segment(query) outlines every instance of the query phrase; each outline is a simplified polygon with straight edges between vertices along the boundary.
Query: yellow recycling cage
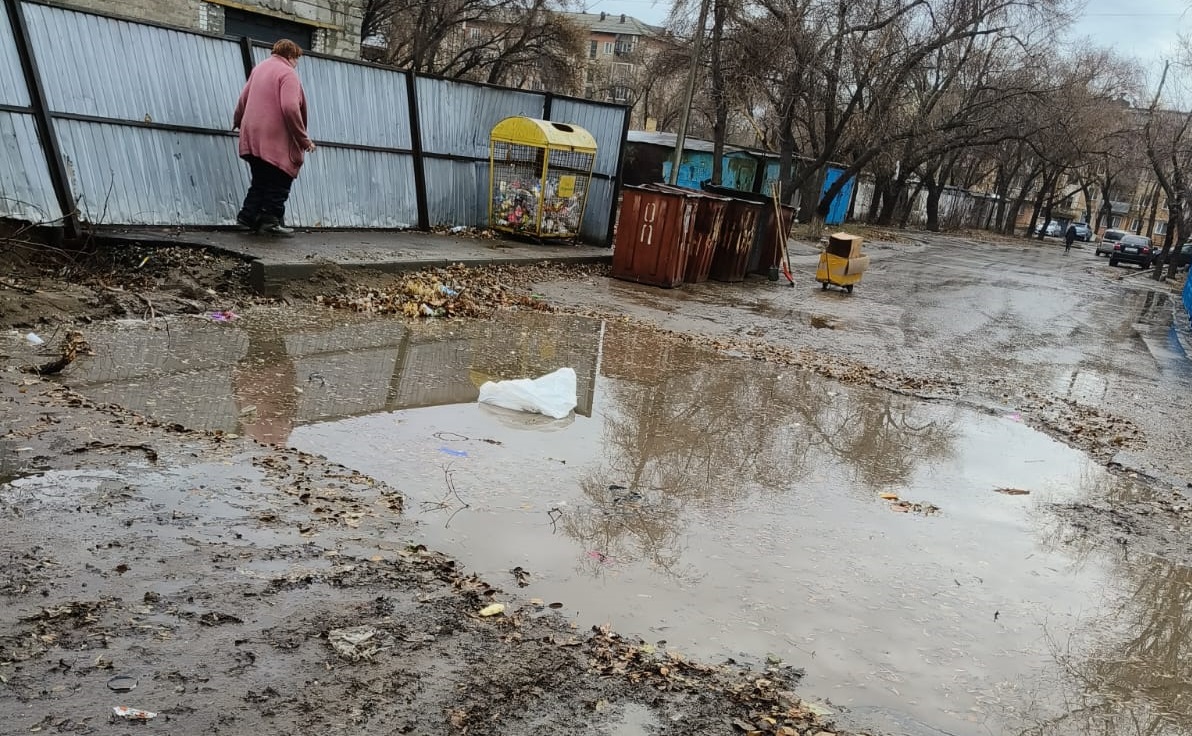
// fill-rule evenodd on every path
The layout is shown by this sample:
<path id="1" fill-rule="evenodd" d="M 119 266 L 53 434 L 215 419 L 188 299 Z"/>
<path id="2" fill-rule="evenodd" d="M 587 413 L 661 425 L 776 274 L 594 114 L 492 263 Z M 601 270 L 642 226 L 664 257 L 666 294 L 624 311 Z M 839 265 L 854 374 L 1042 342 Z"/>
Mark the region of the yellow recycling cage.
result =
<path id="1" fill-rule="evenodd" d="M 500 122 L 492 129 L 490 141 L 490 181 L 489 224 L 494 230 L 541 239 L 573 238 L 579 234 L 586 203 L 597 147 L 593 135 L 579 126 L 523 117 L 509 117 Z"/>

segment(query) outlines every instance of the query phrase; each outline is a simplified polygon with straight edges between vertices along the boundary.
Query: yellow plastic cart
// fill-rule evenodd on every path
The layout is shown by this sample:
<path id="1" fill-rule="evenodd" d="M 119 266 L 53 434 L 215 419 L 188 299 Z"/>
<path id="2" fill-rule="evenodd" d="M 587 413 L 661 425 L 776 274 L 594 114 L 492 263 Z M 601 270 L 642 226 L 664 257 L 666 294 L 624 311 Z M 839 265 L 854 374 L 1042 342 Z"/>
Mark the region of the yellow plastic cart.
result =
<path id="1" fill-rule="evenodd" d="M 840 232 L 830 236 L 827 247 L 820 257 L 815 278 L 821 283 L 822 290 L 827 290 L 830 285 L 840 286 L 851 294 L 855 284 L 859 283 L 869 264 L 869 257 L 862 253 L 862 237 Z"/>

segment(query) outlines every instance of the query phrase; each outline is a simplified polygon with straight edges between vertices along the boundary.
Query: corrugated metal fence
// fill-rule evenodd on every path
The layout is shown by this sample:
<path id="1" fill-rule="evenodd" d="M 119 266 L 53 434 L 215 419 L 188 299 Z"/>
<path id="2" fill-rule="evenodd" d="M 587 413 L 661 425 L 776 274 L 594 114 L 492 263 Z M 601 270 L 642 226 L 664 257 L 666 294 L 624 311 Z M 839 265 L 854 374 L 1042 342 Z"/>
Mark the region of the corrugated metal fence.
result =
<path id="1" fill-rule="evenodd" d="M 80 219 L 97 224 L 213 226 L 232 225 L 247 183 L 247 169 L 238 158 L 230 115 L 251 63 L 267 58 L 269 49 L 246 42 L 60 8 L 26 0 L 2 0 L 7 8 L 0 16 L 0 193 L 0 216 L 44 222 L 70 216 L 75 208 Z M 609 244 L 629 110 L 622 106 L 424 76 L 347 60 L 311 55 L 299 67 L 310 110 L 310 130 L 320 149 L 310 157 L 294 187 L 287 221 L 303 227 L 378 228 L 483 225 L 487 217 L 488 135 L 493 125 L 507 116 L 522 115 L 578 124 L 593 133 L 600 148 L 582 235 L 588 243 Z"/>

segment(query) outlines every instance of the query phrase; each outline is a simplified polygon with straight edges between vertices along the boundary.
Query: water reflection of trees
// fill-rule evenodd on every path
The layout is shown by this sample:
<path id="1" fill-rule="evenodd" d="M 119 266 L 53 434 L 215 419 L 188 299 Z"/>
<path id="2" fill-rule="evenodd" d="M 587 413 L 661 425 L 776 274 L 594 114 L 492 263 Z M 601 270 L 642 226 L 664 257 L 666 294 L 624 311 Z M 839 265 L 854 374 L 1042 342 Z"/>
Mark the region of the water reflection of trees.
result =
<path id="1" fill-rule="evenodd" d="M 1061 542 L 1076 553 L 1078 562 L 1107 561 L 1113 595 L 1088 632 L 1078 634 L 1089 640 L 1079 652 L 1057 651 L 1057 659 L 1066 675 L 1066 712 L 1054 717 L 1040 718 L 1022 732 L 1034 736 L 1064 736 L 1078 734 L 1179 736 L 1192 733 L 1192 569 L 1134 552 L 1110 541 L 1111 549 L 1088 534 L 1085 520 L 1065 516 L 1053 526 L 1047 542 Z M 1152 491 L 1141 484 L 1101 473 L 1089 482 L 1089 500 L 1111 505 L 1145 500 Z M 1088 519 L 1089 524 L 1107 523 L 1104 519 Z"/>
<path id="2" fill-rule="evenodd" d="M 580 480 L 587 504 L 564 522 L 566 532 L 590 548 L 620 560 L 644 560 L 665 571 L 681 575 L 681 539 L 689 506 L 724 508 L 757 493 L 789 491 L 792 481 L 804 480 L 824 463 L 847 467 L 864 492 L 908 482 L 919 464 L 950 456 L 956 433 L 950 421 L 921 420 L 915 415 L 921 405 L 883 391 L 842 389 L 837 385 L 804 372 L 741 360 L 725 359 L 678 341 L 651 340 L 623 329 L 611 329 L 605 338 L 603 375 L 606 398 L 602 464 Z M 609 485 L 622 486 L 644 494 L 640 504 L 629 507 Z"/>

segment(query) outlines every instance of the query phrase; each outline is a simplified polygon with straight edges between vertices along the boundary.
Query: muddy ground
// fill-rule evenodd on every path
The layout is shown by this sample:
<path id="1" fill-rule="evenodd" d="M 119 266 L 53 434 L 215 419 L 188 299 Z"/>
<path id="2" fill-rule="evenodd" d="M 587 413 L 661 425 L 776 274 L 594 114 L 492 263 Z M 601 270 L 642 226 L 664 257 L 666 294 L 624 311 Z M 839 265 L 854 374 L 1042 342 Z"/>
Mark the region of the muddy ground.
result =
<path id="1" fill-rule="evenodd" d="M 544 601 L 521 598 L 515 580 L 478 580 L 460 564 L 423 547 L 402 513 L 404 491 L 322 459 L 224 432 L 201 432 L 93 402 L 47 378 L 24 373 L 28 349 L 3 355 L 4 435 L 0 436 L 3 523 L 0 652 L 0 715 L 20 732 L 122 733 L 139 724 L 107 723 L 112 706 L 129 705 L 158 712 L 149 732 L 190 733 L 817 733 L 833 726 L 792 694 L 800 672 L 775 663 L 769 672 L 697 663 L 644 642 L 575 626 Z M 337 308 L 420 319 L 424 302 L 440 318 L 483 319 L 493 310 L 557 311 L 610 318 L 638 333 L 642 345 L 674 341 L 716 350 L 724 357 L 793 366 L 838 381 L 1021 421 L 1088 453 L 1099 464 L 1151 492 L 1104 493 L 1054 505 L 1082 544 L 1156 557 L 1178 567 L 1192 562 L 1187 539 L 1190 430 L 1184 397 L 1190 385 L 1182 333 L 1172 332 L 1175 292 L 1077 251 L 1068 260 L 1039 243 L 1011 245 L 911 235 L 873 248 L 874 267 L 852 297 L 819 290 L 806 278 L 793 289 L 756 279 L 742 285 L 708 284 L 668 292 L 609 280 L 597 269 L 527 269 L 451 275 L 483 298 L 456 304 L 425 293 L 437 277 L 347 277 L 331 269 L 271 304 L 248 293 L 246 264 L 215 254 L 174 249 L 48 257 L 23 252 L 0 290 L 0 322 L 49 339 L 40 359 L 51 360 L 69 330 L 112 318 L 145 320 L 222 310 Z M 134 677 L 138 688 L 117 694 L 107 684 L 114 675 Z M 813 246 L 796 248 L 796 273 L 813 267 Z M 498 601 L 505 613 L 483 618 L 480 611 Z"/>
<path id="2" fill-rule="evenodd" d="M 820 734 L 828 726 L 791 693 L 800 673 L 783 665 L 764 672 L 697 663 L 607 630 L 579 631 L 544 601 L 526 600 L 476 577 L 452 560 L 407 540 L 401 493 L 360 474 L 306 454 L 257 444 L 245 438 L 163 425 L 110 406 L 99 406 L 57 385 L 6 373 L 4 382 L 6 479 L 0 515 L 5 531 L 0 546 L 0 671 L 3 719 L 8 733 L 125 733 L 137 724 L 108 723 L 114 707 L 131 706 L 158 714 L 136 732 L 184 734 L 302 733 L 730 733 Z M 120 682 L 136 684 L 130 692 L 113 690 Z M 486 617 L 495 603 L 505 609 Z"/>

